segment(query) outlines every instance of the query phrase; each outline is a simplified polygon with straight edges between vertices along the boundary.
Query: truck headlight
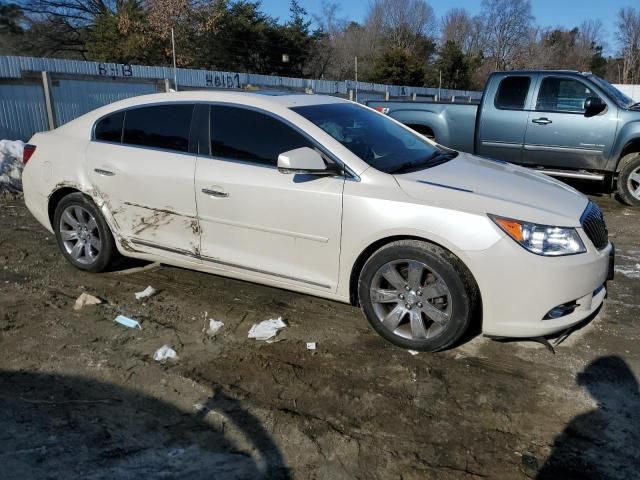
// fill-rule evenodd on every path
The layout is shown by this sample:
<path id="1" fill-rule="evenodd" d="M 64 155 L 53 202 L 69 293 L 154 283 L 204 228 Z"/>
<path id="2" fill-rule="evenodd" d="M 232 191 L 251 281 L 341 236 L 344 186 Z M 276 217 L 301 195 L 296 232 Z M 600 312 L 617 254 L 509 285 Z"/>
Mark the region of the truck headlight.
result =
<path id="1" fill-rule="evenodd" d="M 544 256 L 560 256 L 577 254 L 587 252 L 584 244 L 575 228 L 567 228 L 542 225 L 491 215 L 488 216 L 510 237 L 523 247 L 533 253 Z"/>

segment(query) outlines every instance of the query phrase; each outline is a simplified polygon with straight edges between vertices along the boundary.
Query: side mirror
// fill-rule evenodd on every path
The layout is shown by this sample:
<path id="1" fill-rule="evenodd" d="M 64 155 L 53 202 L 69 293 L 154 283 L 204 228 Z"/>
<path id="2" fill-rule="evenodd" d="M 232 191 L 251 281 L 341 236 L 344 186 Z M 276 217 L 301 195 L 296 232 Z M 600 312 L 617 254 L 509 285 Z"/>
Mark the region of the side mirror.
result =
<path id="1" fill-rule="evenodd" d="M 304 147 L 295 149 L 282 153 L 278 156 L 278 160 L 277 165 L 280 172 L 289 174 L 294 173 L 324 175 L 333 175 L 337 173 L 332 169 L 328 169 L 321 155 L 315 150 L 309 147 Z"/>
<path id="2" fill-rule="evenodd" d="M 592 97 L 587 97 L 584 103 L 585 116 L 589 117 L 597 115 L 606 109 L 606 105 L 600 98 L 595 96 L 590 96 Z"/>

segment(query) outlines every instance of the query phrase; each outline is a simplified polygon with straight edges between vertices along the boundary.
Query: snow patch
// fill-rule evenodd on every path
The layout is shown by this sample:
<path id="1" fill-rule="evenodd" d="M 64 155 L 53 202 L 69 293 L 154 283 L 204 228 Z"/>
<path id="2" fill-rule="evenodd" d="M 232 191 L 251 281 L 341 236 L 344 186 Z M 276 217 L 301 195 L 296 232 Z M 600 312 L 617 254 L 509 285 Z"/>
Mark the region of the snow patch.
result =
<path id="1" fill-rule="evenodd" d="M 621 265 L 615 267 L 615 272 L 623 275 L 629 278 L 636 279 L 640 279 L 640 263 L 636 263 L 635 265 Z"/>
<path id="2" fill-rule="evenodd" d="M 0 191 L 18 192 L 22 190 L 22 184 L 21 179 L 23 167 L 22 160 L 24 145 L 23 141 L 0 140 Z"/>

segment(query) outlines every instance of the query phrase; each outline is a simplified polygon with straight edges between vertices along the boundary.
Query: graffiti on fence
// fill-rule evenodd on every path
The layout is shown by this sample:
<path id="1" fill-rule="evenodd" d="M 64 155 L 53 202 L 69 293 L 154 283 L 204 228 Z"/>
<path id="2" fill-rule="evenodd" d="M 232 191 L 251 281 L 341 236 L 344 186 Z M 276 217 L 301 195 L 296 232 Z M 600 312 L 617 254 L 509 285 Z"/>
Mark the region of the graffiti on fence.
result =
<path id="1" fill-rule="evenodd" d="M 99 75 L 104 76 L 109 76 L 114 77 L 118 76 L 125 77 L 133 77 L 132 66 L 129 64 L 124 64 L 108 63 L 98 63 L 98 69 Z"/>
<path id="2" fill-rule="evenodd" d="M 206 75 L 206 86 L 210 87 L 225 88 L 238 88 L 238 89 L 242 87 L 239 73 L 232 74 L 230 73 L 226 74 L 214 73 L 216 74 L 208 73 Z"/>

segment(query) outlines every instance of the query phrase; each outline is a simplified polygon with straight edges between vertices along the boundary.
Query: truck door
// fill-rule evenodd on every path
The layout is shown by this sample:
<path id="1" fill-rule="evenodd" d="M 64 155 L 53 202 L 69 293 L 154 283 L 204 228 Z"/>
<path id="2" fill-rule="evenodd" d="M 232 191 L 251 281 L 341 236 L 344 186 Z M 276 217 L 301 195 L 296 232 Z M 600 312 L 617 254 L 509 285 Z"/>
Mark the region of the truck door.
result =
<path id="1" fill-rule="evenodd" d="M 532 102 L 532 94 L 536 76 L 532 74 L 512 74 L 488 82 L 487 89 L 484 94 L 484 99 L 478 114 L 478 121 L 476 141 L 476 150 L 477 154 L 514 163 L 523 163 L 523 147 L 529 113 L 527 110 Z"/>
<path id="2" fill-rule="evenodd" d="M 604 95 L 599 95 L 589 83 L 578 78 L 554 74 L 542 77 L 537 90 L 534 108 L 530 111 L 525 142 L 525 163 L 532 166 L 542 166 L 550 168 L 571 169 L 603 170 L 612 148 L 616 131 L 617 108 Z M 608 106 L 598 115 L 585 115 L 584 103 L 588 97 L 598 97 Z"/>

